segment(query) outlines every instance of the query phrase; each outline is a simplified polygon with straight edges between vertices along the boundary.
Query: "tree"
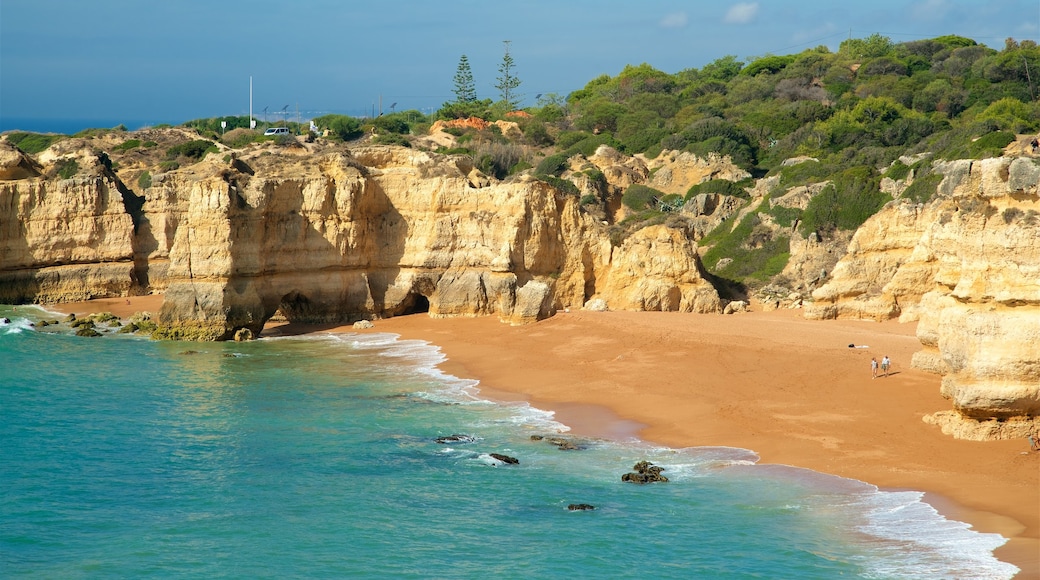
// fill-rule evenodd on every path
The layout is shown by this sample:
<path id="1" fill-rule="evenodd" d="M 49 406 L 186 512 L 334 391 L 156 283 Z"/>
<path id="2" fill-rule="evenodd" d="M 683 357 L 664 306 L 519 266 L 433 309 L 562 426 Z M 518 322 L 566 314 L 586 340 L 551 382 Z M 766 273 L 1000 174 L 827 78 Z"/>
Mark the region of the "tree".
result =
<path id="1" fill-rule="evenodd" d="M 464 53 L 460 58 L 457 70 L 454 78 L 456 102 L 461 103 L 469 103 L 477 100 L 477 95 L 473 76 L 467 56 Z"/>
<path id="2" fill-rule="evenodd" d="M 500 77 L 497 77 L 498 82 L 495 86 L 500 92 L 503 101 L 508 104 L 510 109 L 514 109 L 519 105 L 520 95 L 514 91 L 521 85 L 520 79 L 515 76 L 513 71 L 515 64 L 510 54 L 510 45 L 511 41 L 503 41 L 505 47 L 504 56 L 502 62 L 499 67 Z"/>

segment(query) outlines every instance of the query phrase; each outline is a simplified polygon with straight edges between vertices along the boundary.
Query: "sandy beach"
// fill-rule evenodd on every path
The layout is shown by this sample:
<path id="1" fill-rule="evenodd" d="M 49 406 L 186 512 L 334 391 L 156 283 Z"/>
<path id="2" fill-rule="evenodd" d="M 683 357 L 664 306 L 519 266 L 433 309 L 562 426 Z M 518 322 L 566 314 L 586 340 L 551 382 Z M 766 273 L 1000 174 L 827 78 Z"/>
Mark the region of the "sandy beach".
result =
<path id="1" fill-rule="evenodd" d="M 1040 453 L 1030 451 L 1026 440 L 975 442 L 955 440 L 922 421 L 921 416 L 951 407 L 939 394 L 939 377 L 909 368 L 911 356 L 919 348 L 914 323 L 804 320 L 799 311 L 750 312 L 728 316 L 646 312 L 595 312 L 571 311 L 531 325 L 512 327 L 493 317 L 441 319 L 415 315 L 376 321 L 373 330 L 270 325 L 264 336 L 305 332 L 384 332 L 434 343 L 448 356 L 441 369 L 459 377 L 479 379 L 482 393 L 495 400 L 523 400 L 552 411 L 578 435 L 613 437 L 632 435 L 670 447 L 723 446 L 747 448 L 759 454 L 762 462 L 792 465 L 868 482 L 885 489 L 912 489 L 926 492 L 926 499 L 950 518 L 970 523 L 978 531 L 999 533 L 1011 539 L 996 554 L 1023 569 L 1018 578 L 1040 578 Z M 137 311 L 159 312 L 162 296 L 146 296 L 53 306 L 54 310 L 79 314 L 106 310 L 124 318 Z M 889 377 L 871 378 L 870 359 L 890 356 L 893 363 Z"/>

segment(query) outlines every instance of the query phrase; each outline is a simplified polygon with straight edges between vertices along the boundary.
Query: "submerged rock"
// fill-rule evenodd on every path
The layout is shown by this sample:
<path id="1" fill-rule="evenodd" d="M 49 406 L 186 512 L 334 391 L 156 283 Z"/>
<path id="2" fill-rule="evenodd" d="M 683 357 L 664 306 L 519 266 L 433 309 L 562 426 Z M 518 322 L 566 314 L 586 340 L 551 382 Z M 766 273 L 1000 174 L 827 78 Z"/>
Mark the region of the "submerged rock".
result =
<path id="1" fill-rule="evenodd" d="M 472 443 L 477 439 L 473 436 L 462 434 L 454 434 L 449 436 L 444 436 L 436 438 L 435 441 L 440 444 L 457 443 Z"/>
<path id="2" fill-rule="evenodd" d="M 588 504 L 583 503 L 579 504 L 570 504 L 567 509 L 571 511 L 587 511 L 596 510 L 595 506 Z"/>
<path id="3" fill-rule="evenodd" d="M 514 465 L 519 464 L 519 460 L 515 458 L 506 455 L 495 453 L 488 454 L 493 458 L 504 463 Z"/>

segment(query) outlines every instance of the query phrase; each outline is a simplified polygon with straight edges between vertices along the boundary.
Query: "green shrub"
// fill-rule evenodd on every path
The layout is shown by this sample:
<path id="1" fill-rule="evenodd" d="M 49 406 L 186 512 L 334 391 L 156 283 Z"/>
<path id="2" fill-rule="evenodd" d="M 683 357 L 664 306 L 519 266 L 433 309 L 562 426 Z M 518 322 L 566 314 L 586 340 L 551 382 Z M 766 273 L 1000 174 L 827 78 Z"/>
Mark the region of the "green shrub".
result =
<path id="1" fill-rule="evenodd" d="M 638 211 L 647 209 L 655 197 L 659 198 L 664 197 L 664 193 L 653 188 L 640 184 L 631 184 L 625 191 L 622 196 L 622 203 L 629 208 Z"/>
<path id="2" fill-rule="evenodd" d="M 390 145 L 394 145 L 406 147 L 411 147 L 411 143 L 407 138 L 400 134 L 394 133 L 384 133 L 376 136 L 372 141 L 375 144 Z"/>
<path id="3" fill-rule="evenodd" d="M 887 169 L 884 176 L 897 181 L 905 178 L 910 174 L 911 168 L 901 161 L 897 160 Z"/>
<path id="4" fill-rule="evenodd" d="M 204 158 L 208 153 L 218 151 L 218 149 L 212 141 L 206 140 L 193 140 L 176 145 L 168 148 L 166 154 L 168 159 L 173 159 L 177 157 L 185 157 L 197 160 Z"/>
<path id="5" fill-rule="evenodd" d="M 567 168 L 568 156 L 563 153 L 557 153 L 544 158 L 538 165 L 535 171 L 536 175 L 551 175 L 558 176 Z"/>
<path id="6" fill-rule="evenodd" d="M 227 146 L 235 149 L 239 149 L 256 142 L 262 141 L 263 137 L 260 133 L 254 130 L 243 128 L 236 128 L 224 134 L 221 140 Z"/>
<path id="7" fill-rule="evenodd" d="M 514 175 L 522 172 L 532 168 L 533 167 L 530 163 L 525 160 L 520 160 L 511 167 L 509 169 L 509 175 Z"/>
<path id="8" fill-rule="evenodd" d="M 917 175 L 912 183 L 903 191 L 902 196 L 904 198 L 910 199 L 918 203 L 923 203 L 929 201 L 935 194 L 939 185 L 943 179 L 943 175 L 929 172 L 921 172 Z"/>
<path id="9" fill-rule="evenodd" d="M 54 143 L 65 138 L 65 135 L 44 135 L 35 133 L 19 132 L 14 132 L 6 134 L 6 139 L 25 153 L 32 154 L 37 154 L 47 149 Z"/>
<path id="10" fill-rule="evenodd" d="M 361 121 L 355 118 L 343 115 L 337 115 L 333 114 L 319 117 L 313 119 L 314 123 L 320 127 L 326 127 L 334 133 L 336 137 L 344 141 L 350 141 L 362 136 L 364 134 Z"/>
<path id="11" fill-rule="evenodd" d="M 854 230 L 875 213 L 891 198 L 879 190 L 879 180 L 869 167 L 854 167 L 844 171 L 839 175 L 811 200 L 803 214 L 803 220 L 799 230 L 806 236 L 813 232 L 828 233 L 836 229 L 845 230 Z"/>
<path id="12" fill-rule="evenodd" d="M 804 211 L 798 208 L 792 208 L 779 205 L 775 205 L 766 212 L 771 216 L 772 216 L 777 224 L 784 227 L 791 227 L 796 220 L 800 219 Z"/>
<path id="13" fill-rule="evenodd" d="M 701 245 L 711 245 L 702 258 L 704 265 L 714 274 L 732 281 L 756 280 L 764 281 L 777 274 L 785 267 L 789 258 L 790 246 L 788 237 L 782 236 L 773 237 L 767 228 L 761 225 L 761 219 L 756 212 L 744 217 L 738 225 L 731 230 L 733 217 L 728 219 L 708 236 L 701 241 Z M 724 257 L 732 260 L 722 268 L 717 268 L 718 264 Z"/>
<path id="14" fill-rule="evenodd" d="M 176 170 L 180 167 L 179 162 L 171 160 L 167 160 L 159 163 L 159 167 L 160 171 L 164 172 Z"/>
<path id="15" fill-rule="evenodd" d="M 143 191 L 150 188 L 152 184 L 152 180 L 150 172 L 146 170 L 139 177 L 137 182 L 139 186 Z"/>
<path id="16" fill-rule="evenodd" d="M 74 159 L 62 159 L 55 165 L 56 174 L 63 179 L 70 179 L 78 173 L 79 169 L 78 162 Z"/>
<path id="17" fill-rule="evenodd" d="M 691 186 L 688 190 L 684 198 L 687 201 L 697 195 L 704 193 L 714 193 L 746 199 L 750 199 L 750 195 L 746 190 L 746 188 L 753 186 L 755 181 L 751 178 L 736 182 L 723 179 L 714 179 Z"/>
<path id="18" fill-rule="evenodd" d="M 406 120 L 399 114 L 390 114 L 392 115 L 381 116 L 376 118 L 371 121 L 372 126 L 377 130 L 382 132 L 402 135 L 410 134 L 410 127 Z"/>
<path id="19" fill-rule="evenodd" d="M 537 179 L 550 185 L 562 192 L 576 196 L 580 194 L 580 191 L 574 183 L 568 180 L 551 175 L 536 175 Z"/>
<path id="20" fill-rule="evenodd" d="M 150 140 L 148 141 L 143 142 L 142 146 L 146 148 L 153 148 L 159 145 L 157 144 L 159 143 Z"/>
<path id="21" fill-rule="evenodd" d="M 999 157 L 1003 152 L 1004 148 L 1015 140 L 1015 134 L 1009 131 L 996 131 L 983 136 L 970 144 L 969 149 L 971 156 L 976 159 L 988 157 Z"/>
<path id="22" fill-rule="evenodd" d="M 599 199 L 596 195 L 592 194 L 586 194 L 581 197 L 580 201 L 580 205 L 583 206 L 597 204 L 599 203 Z"/>
<path id="23" fill-rule="evenodd" d="M 561 149 L 566 149 L 579 142 L 595 136 L 592 133 L 584 131 L 574 131 L 572 132 L 564 132 L 559 135 L 556 142 L 557 147 Z"/>
<path id="24" fill-rule="evenodd" d="M 139 147 L 141 144 L 140 140 L 136 139 L 129 139 L 118 145 L 113 148 L 116 151 L 127 151 Z"/>

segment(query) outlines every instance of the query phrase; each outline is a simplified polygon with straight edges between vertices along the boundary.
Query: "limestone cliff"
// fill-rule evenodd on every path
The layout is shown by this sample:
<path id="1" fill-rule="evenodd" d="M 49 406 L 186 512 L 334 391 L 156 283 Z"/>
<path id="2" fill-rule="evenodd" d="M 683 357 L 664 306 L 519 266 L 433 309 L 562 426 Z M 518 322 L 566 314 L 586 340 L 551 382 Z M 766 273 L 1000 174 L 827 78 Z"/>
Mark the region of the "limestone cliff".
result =
<path id="1" fill-rule="evenodd" d="M 919 320 L 917 333 L 924 349 L 914 355 L 913 366 L 943 375 L 941 392 L 954 403 L 954 411 L 935 414 L 928 419 L 959 437 L 976 439 L 1023 436 L 1036 428 L 1040 409 L 1040 198 L 1038 194 L 1040 166 L 1025 156 L 935 163 L 934 170 L 944 175 L 937 198 L 925 205 L 894 201 L 869 220 L 856 234 L 828 284 L 814 293 L 816 303 L 806 315 L 819 318 L 847 317 L 881 319 Z"/>
<path id="2" fill-rule="evenodd" d="M 127 207 L 134 205 L 132 196 L 105 165 L 97 152 L 87 148 L 74 150 L 56 158 L 50 167 L 40 165 L 6 143 L 0 143 L 0 175 L 7 178 L 0 181 L 0 303 L 55 302 L 87 299 L 101 295 L 127 295 L 135 284 L 135 250 L 134 217 Z M 55 165 L 74 169 L 67 178 L 57 173 Z"/>
<path id="3" fill-rule="evenodd" d="M 680 231 L 664 227 L 632 235 L 619 246 L 612 245 L 604 225 L 581 209 L 578 196 L 564 193 L 539 180 L 521 177 L 503 183 L 480 173 L 467 156 L 444 156 L 401 147 L 367 146 L 258 145 L 235 154 L 213 153 L 201 161 L 159 165 L 140 152 L 117 159 L 124 180 L 138 184 L 136 192 L 128 188 L 97 149 L 89 147 L 73 154 L 73 139 L 30 159 L 9 148 L 0 202 L 0 284 L 5 302 L 58 301 L 165 291 L 159 335 L 176 338 L 227 339 L 243 327 L 256 334 L 277 311 L 292 321 L 336 322 L 428 311 L 431 316 L 497 315 L 507 322 L 522 323 L 544 318 L 560 308 L 579 307 L 594 295 L 615 309 L 719 310 L 718 293 L 702 278 L 696 248 Z M 52 169 L 72 154 L 80 161 L 72 179 L 54 178 Z M 625 276 L 646 276 L 635 282 Z"/>

